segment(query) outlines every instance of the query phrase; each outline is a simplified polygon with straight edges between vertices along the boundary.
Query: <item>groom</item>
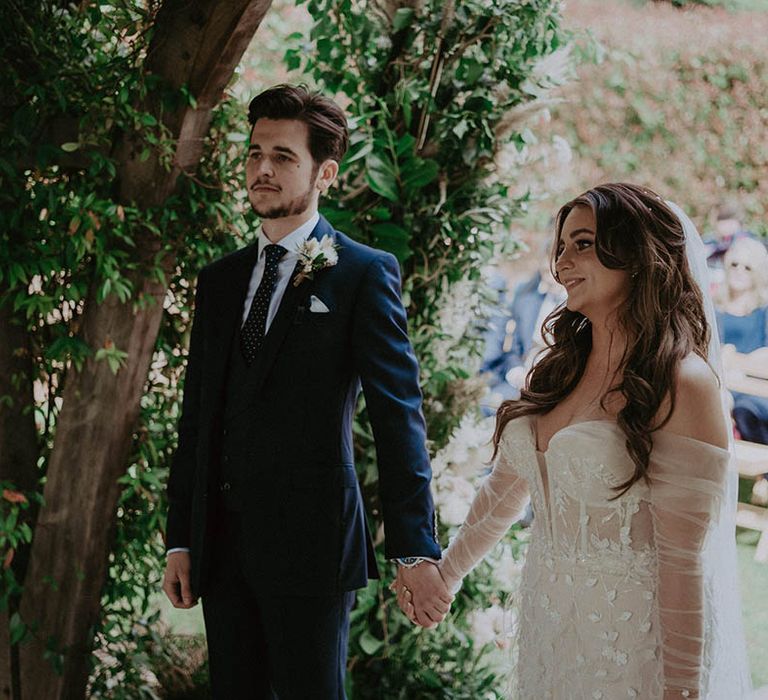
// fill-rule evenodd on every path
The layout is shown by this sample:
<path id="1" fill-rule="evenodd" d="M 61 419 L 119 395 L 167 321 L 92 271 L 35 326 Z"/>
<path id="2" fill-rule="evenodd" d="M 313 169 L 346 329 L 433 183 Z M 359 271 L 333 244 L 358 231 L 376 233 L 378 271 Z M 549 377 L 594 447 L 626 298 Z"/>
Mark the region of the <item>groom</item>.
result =
<path id="1" fill-rule="evenodd" d="M 256 242 L 205 267 L 199 274 L 178 444 L 168 484 L 167 563 L 163 587 L 175 608 L 190 608 L 202 597 L 214 698 L 344 699 L 346 648 L 354 591 L 378 574 L 353 461 L 352 421 L 361 384 L 375 438 L 387 558 L 398 560 L 398 584 L 411 592 L 417 623 L 432 627 L 447 613 L 451 600 L 434 562 L 439 559 L 417 365 L 407 334 L 397 261 L 391 255 L 354 242 L 318 214 L 318 198 L 332 185 L 349 142 L 345 114 L 334 102 L 303 87 L 280 85 L 261 93 L 249 105 L 251 132 L 246 169 L 248 198 L 263 223 Z"/>

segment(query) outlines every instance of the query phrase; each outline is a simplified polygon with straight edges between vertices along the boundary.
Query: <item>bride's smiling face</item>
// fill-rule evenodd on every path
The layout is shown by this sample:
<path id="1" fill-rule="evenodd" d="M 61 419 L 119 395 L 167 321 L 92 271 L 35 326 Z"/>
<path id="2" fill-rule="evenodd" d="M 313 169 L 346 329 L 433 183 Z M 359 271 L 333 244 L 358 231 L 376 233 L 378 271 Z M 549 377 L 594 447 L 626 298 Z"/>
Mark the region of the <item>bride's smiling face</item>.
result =
<path id="1" fill-rule="evenodd" d="M 628 296 L 630 285 L 630 275 L 626 270 L 608 268 L 599 260 L 596 249 L 596 222 L 594 213 L 590 208 L 583 206 L 576 206 L 568 214 L 564 222 L 557 243 L 555 259 L 555 269 L 560 283 L 565 287 L 567 294 L 567 308 L 582 314 L 591 320 L 606 316 L 620 305 Z"/>

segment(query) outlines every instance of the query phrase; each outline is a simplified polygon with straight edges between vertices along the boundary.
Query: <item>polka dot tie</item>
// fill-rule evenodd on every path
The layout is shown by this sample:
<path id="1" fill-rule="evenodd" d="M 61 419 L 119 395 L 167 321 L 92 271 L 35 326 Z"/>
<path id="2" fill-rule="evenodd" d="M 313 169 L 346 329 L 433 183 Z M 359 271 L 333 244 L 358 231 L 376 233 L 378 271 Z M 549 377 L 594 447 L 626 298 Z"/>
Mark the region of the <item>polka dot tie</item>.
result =
<path id="1" fill-rule="evenodd" d="M 266 262 L 263 275 L 252 301 L 246 321 L 241 330 L 240 337 L 241 350 L 247 364 L 251 364 L 256 357 L 263 343 L 266 332 L 266 324 L 270 303 L 277 279 L 279 262 L 287 250 L 280 245 L 269 244 L 264 247 Z"/>

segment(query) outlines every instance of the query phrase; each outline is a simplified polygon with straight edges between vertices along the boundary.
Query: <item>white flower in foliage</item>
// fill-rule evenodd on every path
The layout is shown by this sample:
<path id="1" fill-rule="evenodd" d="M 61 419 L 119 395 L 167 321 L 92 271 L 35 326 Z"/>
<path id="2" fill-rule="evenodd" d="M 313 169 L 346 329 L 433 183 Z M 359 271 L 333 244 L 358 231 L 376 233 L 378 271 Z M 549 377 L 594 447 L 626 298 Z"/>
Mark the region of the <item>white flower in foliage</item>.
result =
<path id="1" fill-rule="evenodd" d="M 456 526 L 461 524 L 466 517 L 475 494 L 475 488 L 469 481 L 461 477 L 451 476 L 445 476 L 436 483 L 436 489 L 435 500 L 442 522 L 448 525 Z"/>
<path id="2" fill-rule="evenodd" d="M 475 610 L 469 613 L 467 617 L 470 627 L 470 633 L 477 646 L 481 646 L 489 643 L 494 642 L 499 646 L 503 646 L 505 642 L 505 634 L 506 612 L 502 606 L 495 604 L 484 610 Z"/>

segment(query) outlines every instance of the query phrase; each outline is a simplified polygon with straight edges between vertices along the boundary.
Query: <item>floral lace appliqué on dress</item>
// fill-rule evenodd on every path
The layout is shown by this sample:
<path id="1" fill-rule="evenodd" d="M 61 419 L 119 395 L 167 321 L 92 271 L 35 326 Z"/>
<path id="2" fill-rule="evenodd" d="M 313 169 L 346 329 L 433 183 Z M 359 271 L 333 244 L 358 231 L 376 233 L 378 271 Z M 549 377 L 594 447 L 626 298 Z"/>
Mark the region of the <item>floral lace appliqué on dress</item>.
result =
<path id="1" fill-rule="evenodd" d="M 617 499 L 615 487 L 630 477 L 635 469 L 625 447 L 625 435 L 614 422 L 600 420 L 573 424 L 554 434 L 545 453 L 537 452 L 530 417 L 512 420 L 505 429 L 494 469 L 482 484 L 465 523 L 446 552 L 441 568 L 449 582 L 457 584 L 514 522 L 530 498 L 535 513 L 516 603 L 516 660 L 511 675 L 510 697 L 525 700 L 615 700 L 626 698 L 661 699 L 666 685 L 678 697 L 707 697 L 707 621 L 704 586 L 696 560 L 723 493 L 728 452 L 706 443 L 661 431 L 654 433 L 648 484 L 640 480 Z"/>

